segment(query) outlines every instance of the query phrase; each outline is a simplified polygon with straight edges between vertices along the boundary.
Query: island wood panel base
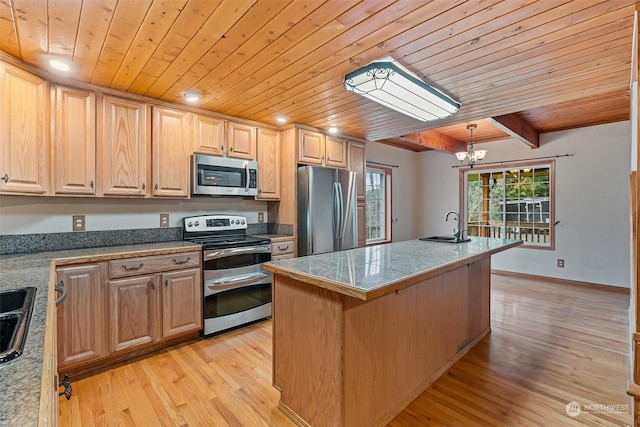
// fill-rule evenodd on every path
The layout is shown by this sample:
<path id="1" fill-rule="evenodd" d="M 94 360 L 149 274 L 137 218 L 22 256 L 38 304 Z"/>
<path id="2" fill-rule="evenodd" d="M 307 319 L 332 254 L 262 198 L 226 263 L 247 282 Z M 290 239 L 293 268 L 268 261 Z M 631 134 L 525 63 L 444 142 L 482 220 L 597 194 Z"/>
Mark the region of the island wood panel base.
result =
<path id="1" fill-rule="evenodd" d="M 273 341 L 274 385 L 281 390 L 280 409 L 295 423 L 302 426 L 369 426 L 386 424 L 490 331 L 490 255 L 475 262 L 424 280 L 376 299 L 364 301 L 280 275 L 274 274 L 274 320 Z"/>

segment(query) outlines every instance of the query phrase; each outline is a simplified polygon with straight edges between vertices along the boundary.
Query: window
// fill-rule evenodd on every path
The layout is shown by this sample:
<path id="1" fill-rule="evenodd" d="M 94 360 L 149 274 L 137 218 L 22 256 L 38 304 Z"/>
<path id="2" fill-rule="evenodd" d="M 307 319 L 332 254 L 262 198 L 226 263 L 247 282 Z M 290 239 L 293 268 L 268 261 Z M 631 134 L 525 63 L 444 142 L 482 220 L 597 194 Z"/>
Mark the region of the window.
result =
<path id="1" fill-rule="evenodd" d="M 390 217 L 390 206 L 391 170 L 384 168 L 367 168 L 365 176 L 366 182 L 366 243 L 377 243 L 391 240 Z"/>
<path id="2" fill-rule="evenodd" d="M 537 164 L 516 164 L 496 169 L 474 168 L 461 171 L 461 175 L 464 191 L 466 227 L 468 235 L 474 236 L 523 240 L 525 246 L 532 247 L 554 249 L 554 201 L 553 197 L 554 161 Z"/>

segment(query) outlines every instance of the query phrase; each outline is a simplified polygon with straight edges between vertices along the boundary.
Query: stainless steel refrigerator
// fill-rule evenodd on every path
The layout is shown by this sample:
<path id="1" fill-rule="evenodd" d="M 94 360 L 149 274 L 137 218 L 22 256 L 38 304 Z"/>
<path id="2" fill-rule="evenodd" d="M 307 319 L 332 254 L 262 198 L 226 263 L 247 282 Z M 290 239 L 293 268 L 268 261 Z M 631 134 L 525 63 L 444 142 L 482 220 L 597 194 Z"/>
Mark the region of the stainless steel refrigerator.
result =
<path id="1" fill-rule="evenodd" d="M 351 171 L 323 167 L 309 166 L 300 166 L 297 172 L 297 189 L 298 241 L 298 255 L 303 256 L 353 248 L 357 247 L 357 214 L 356 173 Z"/>

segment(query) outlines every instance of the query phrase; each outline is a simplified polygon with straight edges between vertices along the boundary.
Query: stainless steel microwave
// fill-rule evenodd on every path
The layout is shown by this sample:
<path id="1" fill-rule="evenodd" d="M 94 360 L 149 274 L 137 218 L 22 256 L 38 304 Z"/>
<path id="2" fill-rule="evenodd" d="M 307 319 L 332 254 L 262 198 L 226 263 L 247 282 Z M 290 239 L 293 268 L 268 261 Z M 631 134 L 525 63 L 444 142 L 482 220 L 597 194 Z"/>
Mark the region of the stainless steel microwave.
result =
<path id="1" fill-rule="evenodd" d="M 206 154 L 199 154 L 197 153 L 192 156 L 192 195 L 198 195 L 221 196 L 256 196 L 258 193 L 258 179 L 257 174 L 258 166 L 257 162 L 253 161 L 214 156 Z"/>

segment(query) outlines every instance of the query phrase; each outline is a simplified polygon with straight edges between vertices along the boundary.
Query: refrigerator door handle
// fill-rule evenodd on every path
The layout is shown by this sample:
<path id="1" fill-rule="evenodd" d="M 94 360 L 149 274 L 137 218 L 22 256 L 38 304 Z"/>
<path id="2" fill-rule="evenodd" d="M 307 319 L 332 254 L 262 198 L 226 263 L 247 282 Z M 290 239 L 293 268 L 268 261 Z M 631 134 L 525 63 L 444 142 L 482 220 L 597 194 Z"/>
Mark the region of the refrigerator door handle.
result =
<path id="1" fill-rule="evenodd" d="M 344 201 L 343 196 L 342 187 L 341 183 L 338 183 L 338 190 L 339 198 L 338 196 L 339 204 L 339 229 L 338 238 L 342 240 L 343 236 L 344 220 Z"/>
<path id="2" fill-rule="evenodd" d="M 339 183 L 334 182 L 332 190 L 333 202 L 333 213 L 332 217 L 333 225 L 333 232 L 334 238 L 338 238 L 340 227 L 340 217 L 341 213 L 339 211 L 339 207 L 340 203 L 339 198 Z"/>

